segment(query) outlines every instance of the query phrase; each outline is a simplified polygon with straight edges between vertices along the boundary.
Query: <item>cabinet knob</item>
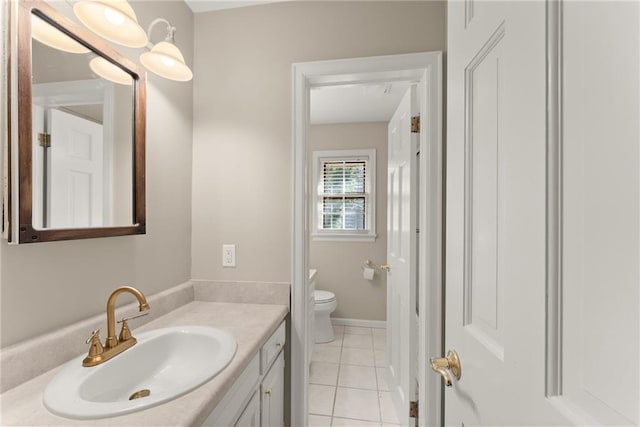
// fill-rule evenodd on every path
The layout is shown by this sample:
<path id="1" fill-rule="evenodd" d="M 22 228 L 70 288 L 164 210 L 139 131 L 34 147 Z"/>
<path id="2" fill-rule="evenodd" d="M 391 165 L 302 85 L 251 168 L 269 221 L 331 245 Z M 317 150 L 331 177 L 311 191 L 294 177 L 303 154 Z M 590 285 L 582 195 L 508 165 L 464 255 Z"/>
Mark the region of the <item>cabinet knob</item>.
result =
<path id="1" fill-rule="evenodd" d="M 272 391 L 272 389 L 270 388 L 266 390 L 265 393 L 265 394 L 270 396 Z"/>

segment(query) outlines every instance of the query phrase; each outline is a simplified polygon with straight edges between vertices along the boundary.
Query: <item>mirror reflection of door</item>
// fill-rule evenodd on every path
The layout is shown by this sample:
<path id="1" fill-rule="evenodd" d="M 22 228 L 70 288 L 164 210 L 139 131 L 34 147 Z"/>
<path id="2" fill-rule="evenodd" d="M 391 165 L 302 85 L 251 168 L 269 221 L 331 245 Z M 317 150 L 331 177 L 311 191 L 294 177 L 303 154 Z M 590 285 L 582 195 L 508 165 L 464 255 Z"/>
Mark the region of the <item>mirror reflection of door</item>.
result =
<path id="1" fill-rule="evenodd" d="M 47 228 L 91 227 L 104 224 L 105 209 L 109 209 L 105 195 L 103 177 L 104 175 L 103 125 L 56 109 L 49 110 L 51 142 L 50 153 L 51 166 L 49 170 L 47 186 L 49 197 L 47 201 Z"/>
<path id="2" fill-rule="evenodd" d="M 113 202 L 112 198 L 113 138 L 104 126 L 112 127 L 113 120 L 112 113 L 113 85 L 98 79 L 89 80 L 46 83 L 33 85 L 34 100 L 32 124 L 33 142 L 33 221 L 37 228 L 58 228 L 99 227 L 112 224 Z"/>
<path id="3" fill-rule="evenodd" d="M 103 133 L 103 125 L 94 119 L 52 108 L 47 108 L 36 105 L 33 111 L 33 126 L 34 222 L 38 228 L 63 228 L 101 226 L 109 222 L 111 201 L 106 188 L 105 178 L 109 165 L 105 163 L 105 151 Z"/>
<path id="4" fill-rule="evenodd" d="M 32 44 L 32 139 L 33 225 L 39 229 L 127 226 L 133 223 L 133 99 L 133 80 L 128 84 L 116 84 L 97 75 L 89 65 L 96 54 L 86 49 L 69 49 L 38 37 L 34 29 Z M 34 16 L 35 28 L 58 32 L 47 23 Z"/>
<path id="5" fill-rule="evenodd" d="M 97 227 L 131 224 L 132 194 L 131 125 L 126 125 L 130 120 L 130 109 L 120 107 L 125 99 L 130 99 L 131 88 L 110 83 L 100 79 L 33 84 L 33 195 L 34 223 L 37 228 L 62 228 Z M 87 172 L 87 164 L 78 170 L 77 162 L 81 158 L 91 162 L 102 161 L 101 165 L 94 164 L 91 168 L 91 185 L 87 176 L 80 181 L 79 171 Z M 77 192 L 86 192 L 91 187 L 93 202 L 81 202 Z M 87 128 L 96 125 L 94 132 L 100 133 L 88 138 Z M 76 166 L 70 169 L 70 159 L 75 159 Z M 49 139 L 44 144 L 40 134 Z M 61 171 L 66 171 L 66 177 L 62 178 Z"/>

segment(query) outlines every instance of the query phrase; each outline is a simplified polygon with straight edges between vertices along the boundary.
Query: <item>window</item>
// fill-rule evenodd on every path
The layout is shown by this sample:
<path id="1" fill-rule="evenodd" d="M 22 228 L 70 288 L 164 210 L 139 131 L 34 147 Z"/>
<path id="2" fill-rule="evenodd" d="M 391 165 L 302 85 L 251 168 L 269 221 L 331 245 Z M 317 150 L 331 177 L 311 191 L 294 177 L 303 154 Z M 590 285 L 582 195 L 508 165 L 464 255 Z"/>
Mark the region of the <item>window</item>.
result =
<path id="1" fill-rule="evenodd" d="M 375 149 L 365 150 L 313 151 L 314 201 L 313 236 L 314 240 L 353 240 L 374 241 L 376 237 L 375 230 Z"/>

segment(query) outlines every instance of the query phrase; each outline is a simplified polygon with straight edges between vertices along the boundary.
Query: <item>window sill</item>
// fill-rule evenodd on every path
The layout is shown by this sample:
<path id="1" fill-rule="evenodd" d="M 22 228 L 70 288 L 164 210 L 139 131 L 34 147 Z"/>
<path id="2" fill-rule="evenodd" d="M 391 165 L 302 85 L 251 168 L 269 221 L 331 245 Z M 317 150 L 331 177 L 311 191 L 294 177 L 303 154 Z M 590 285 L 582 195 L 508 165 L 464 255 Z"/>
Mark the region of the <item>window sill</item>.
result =
<path id="1" fill-rule="evenodd" d="M 344 233 L 315 233 L 311 236 L 313 241 L 324 241 L 347 242 L 375 242 L 378 234 L 366 234 Z"/>

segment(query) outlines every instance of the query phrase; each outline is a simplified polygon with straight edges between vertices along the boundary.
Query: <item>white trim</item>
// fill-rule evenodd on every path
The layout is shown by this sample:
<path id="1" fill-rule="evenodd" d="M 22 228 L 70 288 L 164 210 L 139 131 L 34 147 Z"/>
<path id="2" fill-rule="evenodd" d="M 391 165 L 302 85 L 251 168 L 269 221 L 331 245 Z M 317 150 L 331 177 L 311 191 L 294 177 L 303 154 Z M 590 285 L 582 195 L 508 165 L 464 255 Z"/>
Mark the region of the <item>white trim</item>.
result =
<path id="1" fill-rule="evenodd" d="M 323 241 L 346 242 L 375 242 L 378 234 L 359 234 L 347 231 L 343 233 L 330 233 L 330 232 L 318 234 L 314 232 L 311 236 L 313 241 Z"/>
<path id="2" fill-rule="evenodd" d="M 103 104 L 105 91 L 112 90 L 113 84 L 100 79 L 91 79 L 87 80 L 82 80 L 55 82 L 34 84 L 32 91 L 33 104 L 40 105 L 44 107 L 57 107 L 73 105 L 80 105 Z"/>
<path id="3" fill-rule="evenodd" d="M 290 426 L 307 426 L 308 402 L 308 392 L 307 387 L 309 376 L 310 347 L 307 343 L 309 327 L 307 311 L 309 266 L 307 257 L 309 244 L 306 238 L 308 231 L 308 212 L 306 200 L 306 193 L 308 186 L 307 175 L 307 134 L 309 118 L 309 86 L 302 64 L 292 64 L 292 71 L 292 109 L 293 113 L 292 180 L 292 225 L 293 229 L 291 237 L 292 271 L 291 286 L 291 336 L 290 347 L 291 351 L 290 400 Z"/>
<path id="4" fill-rule="evenodd" d="M 562 277 L 562 199 L 562 178 L 563 174 L 562 167 L 562 66 L 563 62 L 562 39 L 562 1 L 547 3 L 546 46 L 547 65 L 546 74 L 547 85 L 546 104 L 546 134 L 547 155 L 546 220 L 547 224 L 546 233 L 546 286 L 547 290 L 546 313 L 546 353 L 545 368 L 546 372 L 545 393 L 548 398 L 562 396 L 562 332 L 563 328 L 562 303 L 563 288 Z M 562 399 L 554 400 L 559 410 L 563 402 Z"/>
<path id="5" fill-rule="evenodd" d="M 293 102 L 292 181 L 292 288 L 291 377 L 290 424 L 296 426 L 306 425 L 308 409 L 308 365 L 310 357 L 306 340 L 308 326 L 307 305 L 309 268 L 307 255 L 309 246 L 307 141 L 309 121 L 309 91 L 311 87 L 341 84 L 407 80 L 420 82 L 421 120 L 425 125 L 420 136 L 421 157 L 420 172 L 420 198 L 422 205 L 419 221 L 421 233 L 419 237 L 420 253 L 419 280 L 421 313 L 419 329 L 419 369 L 420 393 L 419 426 L 442 425 L 442 381 L 426 367 L 428 357 L 442 354 L 442 291 L 443 209 L 442 82 L 442 52 L 409 54 L 301 63 L 292 65 Z"/>
<path id="6" fill-rule="evenodd" d="M 363 327 L 381 329 L 386 329 L 387 325 L 387 321 L 371 320 L 358 319 L 342 318 L 331 318 L 332 325 L 342 326 Z"/>
<path id="7" fill-rule="evenodd" d="M 419 197 L 420 205 L 418 222 L 420 233 L 418 238 L 420 258 L 419 263 L 419 301 L 420 313 L 429 313 L 419 318 L 419 354 L 418 363 L 420 387 L 419 426 L 444 425 L 443 400 L 443 388 L 440 378 L 432 372 L 427 362 L 432 357 L 444 354 L 443 342 L 444 332 L 443 310 L 444 300 L 444 275 L 443 271 L 444 233 L 443 219 L 444 209 L 444 169 L 443 164 L 444 154 L 442 129 L 443 125 L 443 71 L 442 54 L 438 52 L 430 57 L 420 82 L 420 115 L 424 131 L 420 133 L 420 156 Z"/>
<path id="8" fill-rule="evenodd" d="M 9 44 L 10 37 L 9 12 L 10 5 L 6 2 L 0 3 L 0 49 L 3 53 L 0 57 L 0 101 L 0 138 L 2 145 L 0 148 L 0 163 L 2 170 L 2 181 L 0 187 L 0 200 L 2 204 L 3 221 L 2 224 L 2 237 L 7 239 L 9 235 L 10 220 L 11 212 L 8 212 L 8 195 L 10 190 L 8 187 L 8 150 L 11 136 L 9 133 L 9 123 L 7 115 L 9 106 L 8 97 L 8 87 L 9 83 L 7 74 L 8 68 L 8 57 L 10 53 Z"/>

